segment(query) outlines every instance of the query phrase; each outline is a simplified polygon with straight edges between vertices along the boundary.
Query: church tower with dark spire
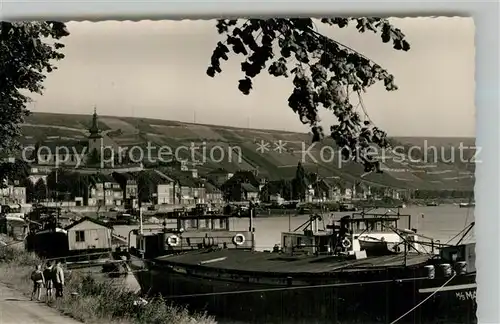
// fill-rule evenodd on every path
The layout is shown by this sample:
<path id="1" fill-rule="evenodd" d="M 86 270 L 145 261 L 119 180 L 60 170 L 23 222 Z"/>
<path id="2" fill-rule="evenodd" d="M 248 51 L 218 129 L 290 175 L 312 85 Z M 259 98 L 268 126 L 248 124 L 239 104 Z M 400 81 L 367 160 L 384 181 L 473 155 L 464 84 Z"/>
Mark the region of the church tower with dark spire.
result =
<path id="1" fill-rule="evenodd" d="M 90 132 L 89 139 L 95 139 L 102 138 L 100 128 L 99 130 L 98 123 L 98 118 L 97 114 L 96 107 L 94 107 L 94 111 L 92 121 L 91 127 L 89 129 L 89 134 Z"/>
<path id="2" fill-rule="evenodd" d="M 88 153 L 92 154 L 95 149 L 99 155 L 100 154 L 103 147 L 103 138 L 101 134 L 101 131 L 98 126 L 98 117 L 96 107 L 94 107 L 94 112 L 93 114 L 91 127 L 89 128 L 88 145 Z"/>

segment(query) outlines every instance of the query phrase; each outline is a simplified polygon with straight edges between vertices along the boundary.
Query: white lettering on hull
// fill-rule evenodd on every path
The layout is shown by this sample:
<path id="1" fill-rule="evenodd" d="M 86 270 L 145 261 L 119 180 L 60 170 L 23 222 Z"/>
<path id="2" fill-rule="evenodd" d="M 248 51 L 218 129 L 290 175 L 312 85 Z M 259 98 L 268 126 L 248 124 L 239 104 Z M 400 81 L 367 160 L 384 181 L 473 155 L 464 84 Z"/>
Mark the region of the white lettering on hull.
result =
<path id="1" fill-rule="evenodd" d="M 455 292 L 455 295 L 458 300 L 463 301 L 476 300 L 476 290 L 469 290 L 471 291 L 461 292 Z"/>

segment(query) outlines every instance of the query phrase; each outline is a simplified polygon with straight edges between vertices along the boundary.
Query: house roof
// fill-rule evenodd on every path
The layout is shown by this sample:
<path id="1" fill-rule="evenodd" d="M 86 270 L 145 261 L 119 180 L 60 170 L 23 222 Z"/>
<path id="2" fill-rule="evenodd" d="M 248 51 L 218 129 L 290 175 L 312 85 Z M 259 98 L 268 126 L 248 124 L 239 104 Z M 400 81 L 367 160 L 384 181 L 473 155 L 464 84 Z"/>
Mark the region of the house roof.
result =
<path id="1" fill-rule="evenodd" d="M 220 179 L 220 178 L 218 179 L 209 179 L 209 183 L 218 188 L 220 188 L 224 185 L 226 181 L 224 179 Z"/>
<path id="2" fill-rule="evenodd" d="M 207 175 L 225 175 L 229 173 L 228 171 L 223 168 L 220 168 L 213 170 L 207 173 Z"/>
<path id="3" fill-rule="evenodd" d="M 242 183 L 241 185 L 242 189 L 246 191 L 247 192 L 259 192 L 259 190 L 255 187 L 249 183 Z"/>
<path id="4" fill-rule="evenodd" d="M 178 182 L 181 186 L 193 188 L 199 187 L 201 185 L 201 181 L 192 177 L 191 173 L 174 169 L 172 168 L 160 168 L 159 170 L 166 175 Z"/>
<path id="5" fill-rule="evenodd" d="M 204 185 L 206 192 L 211 193 L 216 193 L 221 192 L 221 190 L 211 183 L 209 182 L 204 182 Z"/>
<path id="6" fill-rule="evenodd" d="M 148 170 L 144 171 L 147 172 L 152 182 L 157 185 L 161 184 L 165 184 L 172 183 L 175 181 L 173 179 L 169 177 L 165 174 L 157 170 Z"/>
<path id="7" fill-rule="evenodd" d="M 107 182 L 116 183 L 116 181 L 112 175 L 110 174 L 96 173 L 95 175 L 94 173 L 94 178 L 96 181 L 97 182 Z"/>
<path id="8" fill-rule="evenodd" d="M 130 172 L 113 172 L 112 175 L 116 181 L 124 181 L 122 180 L 129 181 L 136 181 L 136 175 Z"/>
<path id="9" fill-rule="evenodd" d="M 107 228 L 111 229 L 113 228 L 109 225 L 93 218 L 88 217 L 84 217 L 79 220 L 71 224 L 64 228 L 66 231 L 77 225 L 82 223 L 86 221 L 90 221 L 91 222 L 102 226 Z"/>
<path id="10" fill-rule="evenodd" d="M 239 183 L 249 183 L 256 187 L 260 184 L 260 181 L 255 177 L 254 173 L 250 171 L 240 170 L 235 173 L 232 177 L 223 184 L 224 187 L 230 187 Z"/>

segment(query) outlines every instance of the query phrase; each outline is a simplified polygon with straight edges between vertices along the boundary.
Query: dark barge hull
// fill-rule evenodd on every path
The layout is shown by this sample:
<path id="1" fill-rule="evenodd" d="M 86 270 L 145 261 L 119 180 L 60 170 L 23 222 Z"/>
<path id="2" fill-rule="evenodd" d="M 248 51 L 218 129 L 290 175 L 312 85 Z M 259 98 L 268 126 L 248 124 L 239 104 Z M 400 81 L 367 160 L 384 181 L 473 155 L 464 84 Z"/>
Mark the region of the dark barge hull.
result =
<path id="1" fill-rule="evenodd" d="M 177 303 L 187 304 L 192 310 L 205 311 L 216 316 L 219 321 L 231 321 L 278 323 L 331 323 L 337 321 L 344 323 L 390 323 L 409 311 L 446 282 L 450 278 L 428 279 L 422 276 L 422 268 L 388 268 L 381 271 L 358 271 L 354 274 L 349 271 L 322 273 L 288 273 L 289 277 L 273 272 L 244 275 L 208 266 L 199 268 L 168 261 L 176 258 L 159 258 L 152 261 L 130 260 L 135 271 L 145 264 L 148 270 L 135 273 L 144 293 L 154 295 L 159 293 Z M 476 323 L 475 300 L 471 298 L 457 298 L 457 292 L 469 296 L 474 293 L 468 292 L 474 283 L 475 276 L 457 276 L 447 285 L 448 289 L 436 293 L 419 307 L 398 321 L 398 323 Z M 345 286 L 331 286 L 339 283 Z M 459 290 L 450 290 L 455 286 Z"/>

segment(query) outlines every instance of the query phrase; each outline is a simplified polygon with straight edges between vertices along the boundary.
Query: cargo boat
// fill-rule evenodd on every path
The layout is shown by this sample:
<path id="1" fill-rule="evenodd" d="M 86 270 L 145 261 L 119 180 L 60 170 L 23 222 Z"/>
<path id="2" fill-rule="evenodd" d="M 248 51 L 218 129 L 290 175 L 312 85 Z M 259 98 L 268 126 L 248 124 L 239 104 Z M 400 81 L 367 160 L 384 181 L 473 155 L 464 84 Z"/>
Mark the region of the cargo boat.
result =
<path id="1" fill-rule="evenodd" d="M 363 215 L 344 217 L 322 230 L 318 227 L 319 215 L 313 215 L 301 231 L 282 233 L 281 248 L 266 252 L 257 252 L 248 245 L 219 245 L 153 257 L 143 257 L 141 261 L 145 271 L 134 272 L 145 294 L 161 294 L 167 299 L 187 304 L 194 310 L 206 310 L 217 317 L 219 321 L 230 321 L 278 323 L 323 323 L 359 321 L 365 323 L 433 323 L 440 321 L 459 323 L 475 323 L 475 289 L 475 259 L 474 244 L 463 244 L 456 246 L 441 245 L 433 240 L 425 241 L 414 231 L 397 229 L 399 217 L 384 215 Z M 369 229 L 376 227 L 388 229 L 400 239 L 399 250 L 392 249 L 380 254 L 380 244 L 376 254 L 362 247 L 358 239 L 366 240 L 359 228 L 360 224 Z"/>

